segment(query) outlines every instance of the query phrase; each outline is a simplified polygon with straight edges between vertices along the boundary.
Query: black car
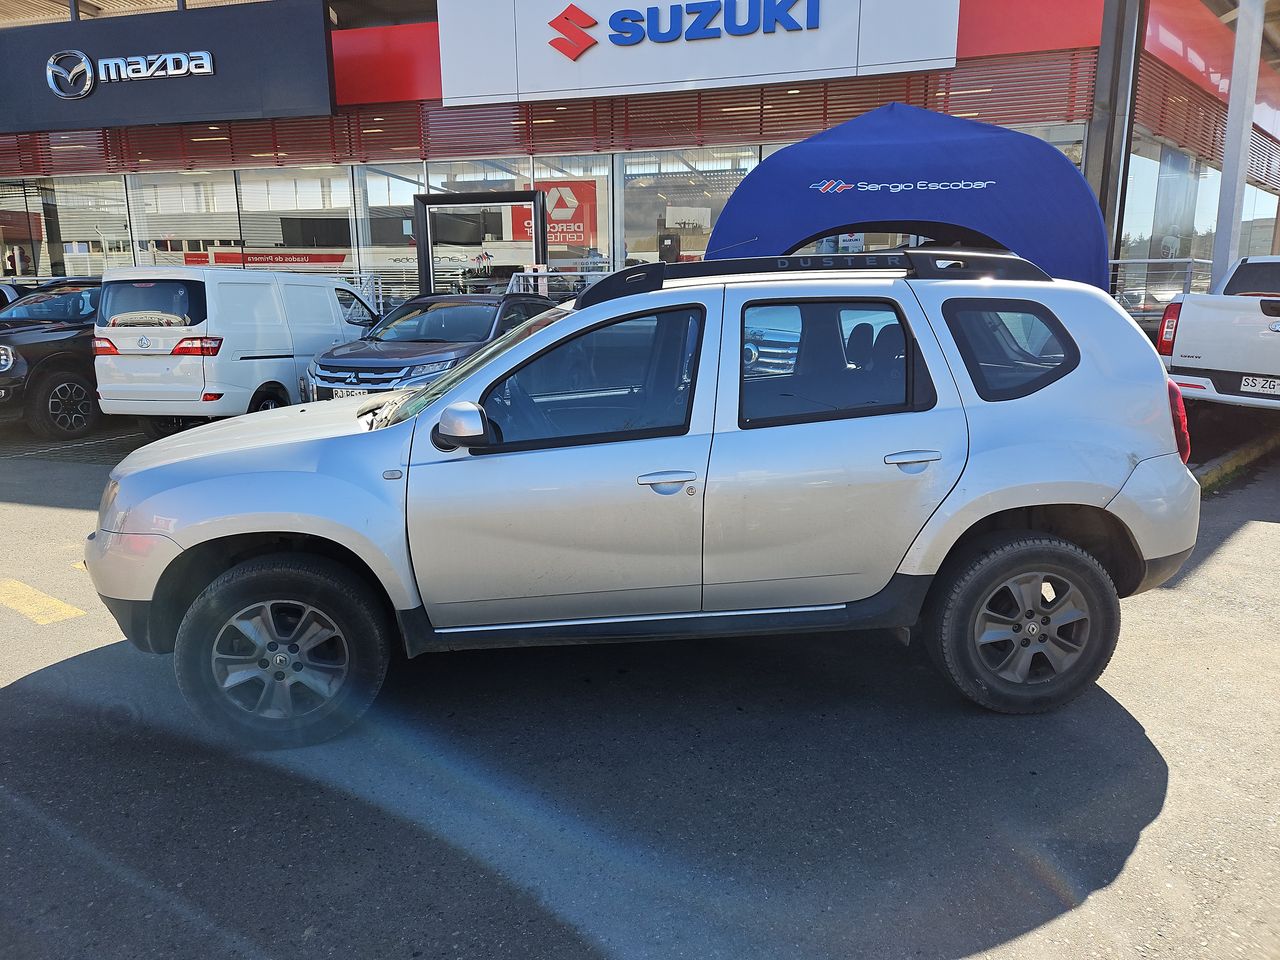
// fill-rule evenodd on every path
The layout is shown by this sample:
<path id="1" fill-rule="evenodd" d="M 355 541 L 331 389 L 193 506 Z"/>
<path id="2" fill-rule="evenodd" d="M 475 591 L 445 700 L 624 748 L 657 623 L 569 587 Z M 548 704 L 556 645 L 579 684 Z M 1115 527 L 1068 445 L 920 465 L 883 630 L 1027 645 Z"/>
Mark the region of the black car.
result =
<path id="1" fill-rule="evenodd" d="M 391 311 L 359 340 L 339 346 L 316 358 L 307 371 L 307 393 L 310 399 L 325 400 L 388 390 L 422 386 L 515 326 L 554 307 L 556 303 L 544 297 L 522 294 L 494 295 L 423 295 L 409 300 Z"/>
<path id="2" fill-rule="evenodd" d="M 100 295 L 99 278 L 67 278 L 44 283 L 33 292 L 0 309 L 0 421 L 22 418 L 34 434 L 49 439 L 76 439 L 90 432 L 101 417 L 96 398 L 92 348 L 93 329 Z"/>

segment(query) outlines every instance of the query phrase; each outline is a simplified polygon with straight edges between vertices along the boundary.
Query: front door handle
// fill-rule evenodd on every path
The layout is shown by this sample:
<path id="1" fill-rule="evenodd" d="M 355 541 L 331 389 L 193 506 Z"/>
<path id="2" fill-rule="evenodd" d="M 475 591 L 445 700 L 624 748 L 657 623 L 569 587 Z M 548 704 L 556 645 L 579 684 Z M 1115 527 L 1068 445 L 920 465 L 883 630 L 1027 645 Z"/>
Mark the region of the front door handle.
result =
<path id="1" fill-rule="evenodd" d="M 923 464 L 940 461 L 943 456 L 940 450 L 912 450 L 899 452 L 885 456 L 884 460 L 885 464 L 901 466 Z"/>
<path id="2" fill-rule="evenodd" d="M 667 496 L 680 492 L 688 484 L 694 484 L 697 480 L 697 473 L 685 471 L 665 471 L 644 475 L 637 478 L 637 483 L 642 486 L 647 486 L 653 489 L 656 493 Z"/>

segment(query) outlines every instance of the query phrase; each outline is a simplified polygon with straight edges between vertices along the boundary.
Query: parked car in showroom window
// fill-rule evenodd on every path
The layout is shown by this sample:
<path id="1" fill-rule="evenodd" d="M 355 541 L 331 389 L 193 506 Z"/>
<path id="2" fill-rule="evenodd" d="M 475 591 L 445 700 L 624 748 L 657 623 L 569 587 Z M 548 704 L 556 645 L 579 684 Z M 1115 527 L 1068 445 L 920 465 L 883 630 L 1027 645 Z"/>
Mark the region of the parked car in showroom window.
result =
<path id="1" fill-rule="evenodd" d="M 553 301 L 543 297 L 521 294 L 500 296 L 459 294 L 422 296 L 411 299 L 393 310 L 357 341 L 337 347 L 316 358 L 308 368 L 305 393 L 309 399 L 326 400 L 425 385 L 512 328 L 553 307 Z"/>
<path id="2" fill-rule="evenodd" d="M 606 278 L 576 300 L 516 327 L 420 389 L 266 412 L 139 449 L 113 471 L 85 557 L 96 588 L 132 643 L 154 653 L 174 653 L 178 686 L 206 722 L 257 747 L 315 742 L 340 732 L 372 703 L 399 644 L 408 656 L 462 648 L 827 632 L 854 643 L 857 628 L 894 628 L 921 643 L 958 693 L 991 710 L 1026 714 L 1061 706 L 1088 688 L 1108 664 L 1120 633 L 1120 598 L 1162 585 L 1184 564 L 1198 536 L 1199 488 L 1189 470 L 1185 413 L 1151 343 L 1115 302 L 1093 286 L 1051 280 L 1033 265 L 1008 255 L 950 250 L 644 266 Z M 797 333 L 794 364 L 767 370 L 747 362 L 744 335 L 763 328 Z"/>
<path id="3" fill-rule="evenodd" d="M 315 355 L 349 339 L 355 328 L 372 326 L 377 316 L 347 283 L 330 277 L 224 268 L 140 267 L 110 270 L 104 275 L 101 311 L 94 334 L 94 353 L 101 407 L 105 413 L 137 416 L 150 437 L 158 438 L 200 422 L 298 403 L 306 368 Z"/>
<path id="4" fill-rule="evenodd" d="M 100 289 L 98 278 L 67 278 L 47 282 L 0 310 L 0 420 L 22 419 L 33 433 L 47 439 L 70 440 L 86 436 L 101 418 L 95 392 L 92 346 L 93 328 L 99 303 Z"/>

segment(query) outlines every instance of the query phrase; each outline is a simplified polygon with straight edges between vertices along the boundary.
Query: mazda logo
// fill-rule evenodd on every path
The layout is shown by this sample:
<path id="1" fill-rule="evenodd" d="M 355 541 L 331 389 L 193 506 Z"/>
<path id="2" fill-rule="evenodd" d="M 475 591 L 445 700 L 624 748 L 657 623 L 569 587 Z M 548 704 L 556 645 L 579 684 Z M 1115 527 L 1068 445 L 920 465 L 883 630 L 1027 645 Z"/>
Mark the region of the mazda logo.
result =
<path id="1" fill-rule="evenodd" d="M 70 100 L 84 98 L 92 92 L 95 82 L 93 63 L 85 53 L 77 50 L 66 50 L 54 54 L 49 58 L 46 68 L 47 83 L 51 91 L 59 98 Z"/>

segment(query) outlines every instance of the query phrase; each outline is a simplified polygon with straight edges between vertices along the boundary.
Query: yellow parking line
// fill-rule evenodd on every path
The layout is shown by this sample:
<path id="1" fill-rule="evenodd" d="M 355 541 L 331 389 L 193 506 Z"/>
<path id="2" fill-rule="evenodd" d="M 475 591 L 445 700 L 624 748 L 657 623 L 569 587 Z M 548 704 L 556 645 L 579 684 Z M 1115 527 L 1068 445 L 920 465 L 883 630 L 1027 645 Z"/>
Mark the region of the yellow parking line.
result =
<path id="1" fill-rule="evenodd" d="M 83 571 L 87 569 L 85 561 L 81 560 L 76 562 L 71 565 L 73 569 L 79 570 Z"/>
<path id="2" fill-rule="evenodd" d="M 13 610 L 39 625 L 46 625 L 83 616 L 86 612 L 15 580 L 0 580 L 0 604 Z"/>

